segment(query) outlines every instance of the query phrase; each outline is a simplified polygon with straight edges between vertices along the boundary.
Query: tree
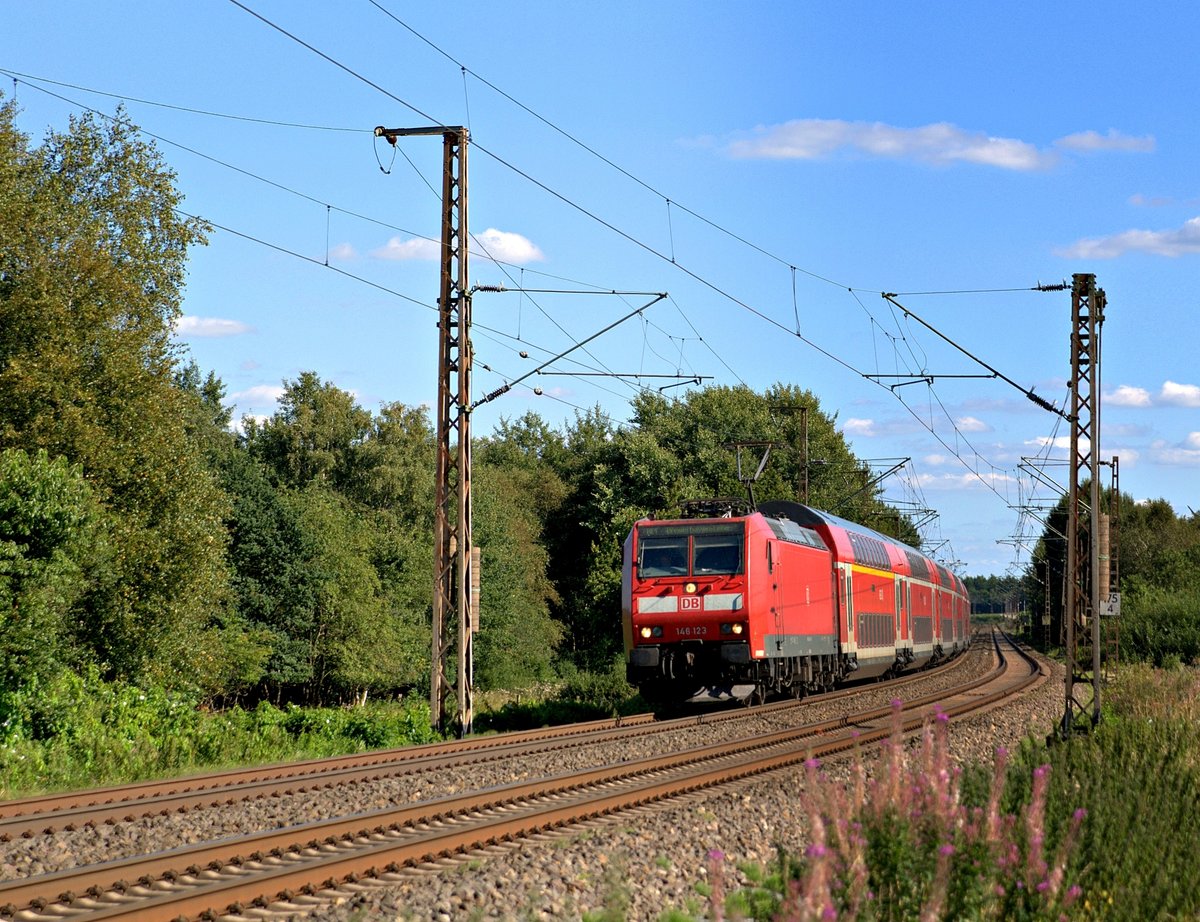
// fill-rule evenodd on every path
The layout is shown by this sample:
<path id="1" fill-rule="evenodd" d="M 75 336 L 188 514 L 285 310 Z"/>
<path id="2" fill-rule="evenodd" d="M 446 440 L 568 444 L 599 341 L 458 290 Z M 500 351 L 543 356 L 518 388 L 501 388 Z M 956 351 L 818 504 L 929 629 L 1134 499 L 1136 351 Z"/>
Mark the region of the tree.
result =
<path id="1" fill-rule="evenodd" d="M 550 678 L 562 634 L 562 626 L 551 617 L 549 605 L 558 599 L 547 574 L 549 553 L 543 542 L 543 526 L 529 482 L 520 468 L 503 468 L 484 463 L 475 465 L 474 539 L 481 556 L 481 594 L 478 631 L 475 647 L 476 674 L 481 688 L 523 688 Z"/>
<path id="2" fill-rule="evenodd" d="M 67 132 L 51 132 L 38 148 L 14 127 L 14 106 L 0 105 L 0 348 L 0 446 L 64 457 L 79 468 L 109 519 L 114 579 L 91 592 L 82 615 L 81 636 L 89 637 L 99 661 L 113 674 L 213 689 L 226 647 L 221 619 L 226 610 L 228 577 L 224 564 L 223 497 L 185 425 L 188 398 L 173 383 L 178 357 L 171 331 L 179 313 L 187 250 L 204 242 L 204 224 L 178 216 L 181 197 L 171 172 L 120 111 L 103 125 L 91 115 L 71 119 Z"/>
<path id="3" fill-rule="evenodd" d="M 547 451 L 567 489 L 565 500 L 547 516 L 548 545 L 553 549 L 549 570 L 560 600 L 552 609 L 564 626 L 566 645 L 575 659 L 588 666 L 604 666 L 619 647 L 621 547 L 634 522 L 645 516 L 676 517 L 684 500 L 724 496 L 747 497 L 746 487 L 739 478 L 735 443 L 772 441 L 775 446 L 754 490 L 756 500 L 801 499 L 807 474 L 809 503 L 915 542 L 916 532 L 908 521 L 878 499 L 879 487 L 866 485 L 870 467 L 857 459 L 811 392 L 779 383 L 761 394 L 746 387 L 711 387 L 690 392 L 682 400 L 670 401 L 656 392 L 643 392 L 634 399 L 632 423 L 617 430 L 597 411 L 578 415 L 565 436 L 566 452 Z M 743 455 L 743 476 L 753 475 L 761 456 L 761 447 Z M 805 447 L 803 411 L 808 414 L 808 443 Z"/>
<path id="4" fill-rule="evenodd" d="M 269 694 L 318 701 L 395 690 L 428 683 L 432 578 L 433 436 L 424 410 L 386 403 L 377 418 L 356 404 L 352 395 L 306 371 L 296 381 L 288 382 L 277 413 L 262 423 L 246 420 L 246 459 L 229 472 L 238 479 L 228 487 L 236 498 L 231 530 L 237 587 L 247 619 L 270 632 L 271 651 L 266 677 Z"/>
<path id="5" fill-rule="evenodd" d="M 305 371 L 293 382 L 284 381 L 285 389 L 279 400 L 279 410 L 269 419 L 260 423 L 251 418 L 244 420 L 247 442 L 252 453 L 272 471 L 277 482 L 287 486 L 303 487 L 313 482 L 320 482 L 344 491 L 349 490 L 356 472 L 354 465 L 355 450 L 371 432 L 372 415 L 358 405 L 350 393 L 320 379 L 315 372 Z"/>
<path id="6" fill-rule="evenodd" d="M 369 425 L 365 435 L 346 447 L 347 466 L 354 474 L 345 482 L 344 493 L 369 509 L 390 512 L 398 521 L 432 530 L 434 499 L 434 433 L 424 408 L 408 408 L 397 401 L 384 404 Z"/>
<path id="7" fill-rule="evenodd" d="M 78 467 L 70 467 L 62 457 L 51 461 L 44 450 L 33 456 L 11 448 L 0 454 L 0 693 L 46 682 L 59 670 L 78 664 L 81 658 L 75 628 L 80 602 L 92 587 L 106 577 L 109 558 L 104 529 L 104 517 Z"/>

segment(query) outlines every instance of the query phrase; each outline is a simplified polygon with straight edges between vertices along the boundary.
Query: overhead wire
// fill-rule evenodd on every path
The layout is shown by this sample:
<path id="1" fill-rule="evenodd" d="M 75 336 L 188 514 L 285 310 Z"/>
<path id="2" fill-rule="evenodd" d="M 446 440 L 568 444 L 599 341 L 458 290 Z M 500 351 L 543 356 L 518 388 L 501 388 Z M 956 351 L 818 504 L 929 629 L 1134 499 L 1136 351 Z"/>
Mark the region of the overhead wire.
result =
<path id="1" fill-rule="evenodd" d="M 649 192 L 663 200 L 668 207 L 672 204 L 692 217 L 770 259 L 795 269 L 817 280 L 842 288 L 848 287 L 814 272 L 800 267 L 793 266 L 790 262 L 685 206 L 681 205 L 651 185 L 503 90 L 464 64 L 389 10 L 376 0 L 367 0 L 370 4 L 452 63 L 534 118 Z"/>
<path id="2" fill-rule="evenodd" d="M 630 234 L 512 164 L 495 152 L 475 141 L 472 146 L 539 188 L 635 245 L 678 268 L 691 278 L 753 314 L 781 329 L 791 333 L 814 349 L 862 377 L 862 372 L 846 361 L 799 333 L 788 330 L 786 326 L 680 263 L 672 256 L 665 254 Z M 636 182 L 658 195 L 669 205 L 672 201 L 660 192 L 562 130 L 488 81 L 482 81 L 536 118 L 544 122 Z M 238 0 L 229 0 L 233 3 L 304 46 L 312 50 L 341 69 L 374 87 L 394 99 L 399 99 L 350 68 L 327 55 L 251 10 Z M 482 79 L 462 63 L 418 33 L 375 0 L 368 0 L 374 6 L 459 66 L 462 70 Z M 856 291 L 853 287 L 841 285 L 825 277 L 801 268 L 735 235 L 730 234 L 752 248 L 792 268 L 831 284 L 843 287 L 852 293 Z M 683 209 L 699 219 L 712 223 L 688 209 Z M 725 228 L 712 224 L 719 230 L 729 233 Z M 867 311 L 873 323 L 875 318 Z M 408 103 L 398 100 L 412 108 Z M 868 289 L 856 289 L 863 292 Z"/>
<path id="3" fill-rule="evenodd" d="M 309 194 L 152 131 L 126 122 L 140 133 L 160 143 L 171 146 L 321 207 L 328 213 L 333 211 L 404 234 L 415 239 L 422 239 L 441 246 L 441 241 L 380 219 L 329 203 Z M 342 275 L 423 306 L 428 307 L 424 302 L 330 264 L 329 259 L 328 221 L 327 220 L 326 256 L 323 262 L 248 233 L 242 232 L 208 219 L 199 219 L 234 235 L 290 255 L 325 266 Z M 35 78 L 24 77 L 30 87 L 72 106 L 102 118 L 116 122 L 121 120 L 100 110 L 28 81 Z M 475 235 L 470 235 L 478 249 L 485 254 L 485 258 L 494 263 L 511 279 L 511 275 L 507 271 L 508 264 L 487 252 L 486 244 Z M 570 338 L 571 334 L 532 299 L 540 312 L 556 325 L 563 334 Z M 591 381 L 592 386 L 613 396 L 622 396 L 610 388 Z M 84 87 L 78 87 L 81 91 L 110 96 L 114 95 Z M 607 287 L 587 282 L 588 287 L 598 291 L 608 291 Z M 646 390 L 628 381 L 621 382 L 636 390 Z M 566 360 L 585 368 L 590 367 L 573 358 Z M 408 157 L 404 155 L 419 176 L 424 177 Z M 430 186 L 430 191 L 437 195 L 437 191 Z M 547 354 L 553 354 L 552 350 L 546 349 Z M 287 127 L 287 123 L 277 123 L 282 126 Z M 0 73 L 8 73 L 1 68 Z"/>
<path id="4" fill-rule="evenodd" d="M 793 302 L 794 311 L 796 322 L 796 330 L 790 330 L 773 318 L 744 301 L 734 296 L 720 286 L 709 281 L 697 273 L 679 264 L 675 258 L 672 233 L 672 252 L 669 256 L 642 242 L 562 195 L 556 192 L 523 171 L 517 168 L 493 152 L 476 144 L 477 148 L 500 163 L 564 202 L 580 211 L 591 219 L 598 222 L 613 232 L 670 263 L 701 284 L 706 286 L 723 297 L 769 323 L 796 336 L 800 340 L 835 362 L 841 365 L 856 375 L 862 377 L 863 373 L 850 362 L 834 354 L 830 351 L 820 346 L 800 332 L 798 309 L 794 295 Z M 787 266 L 793 275 L 793 288 L 795 272 L 801 272 L 818 280 L 840 287 L 854 295 L 861 305 L 861 301 L 854 292 L 859 291 L 865 291 L 869 289 L 856 289 L 845 286 L 817 273 L 796 266 L 732 232 L 718 224 L 707 219 L 692 210 L 679 205 L 648 184 L 639 179 L 610 160 L 604 157 L 585 144 L 551 123 L 538 114 L 499 89 L 459 62 L 455 61 L 461 68 L 465 79 L 468 73 L 498 92 L 526 111 L 586 150 L 592 153 L 605 162 L 665 201 L 669 210 L 671 204 L 675 204 L 688 214 L 737 240 L 752 249 Z M 392 93 L 373 81 L 354 70 L 350 68 L 262 16 L 238 0 L 229 1 L 277 31 L 300 44 L 327 61 L 416 113 L 426 118 L 431 118 L 415 106 Z M 386 10 L 374 0 L 370 0 L 374 6 L 386 13 L 419 38 L 429 44 L 440 52 L 446 54 L 442 50 L 419 34 L 405 23 Z M 709 350 L 720 359 L 709 343 L 698 333 L 687 314 L 672 300 L 680 314 Z M 877 322 L 871 312 L 867 311 L 873 325 L 892 341 L 893 351 L 897 353 L 896 342 Z M 1022 288 L 1013 288 L 1009 289 L 979 289 L 974 291 L 1016 291 L 1029 290 Z M 926 292 L 921 294 L 963 293 L 967 290 L 961 290 L 957 292 Z M 723 365 L 740 380 L 728 363 L 721 359 Z M 207 156 L 183 145 L 178 145 L 200 156 Z M 255 177 L 285 190 L 285 187 L 259 177 Z M 287 190 L 316 202 L 317 200 L 293 190 Z M 901 337 L 911 351 L 912 344 L 907 337 Z M 912 412 L 903 399 L 898 397 L 902 405 Z M 948 448 L 942 439 L 933 433 L 944 446 Z M 319 204 L 326 204 L 327 210 L 332 207 L 323 202 Z M 375 222 L 389 227 L 385 222 Z M 405 234 L 409 232 L 396 228 Z M 876 351 L 876 362 L 878 365 L 878 355 Z M 352 273 L 342 273 L 352 277 Z M 455 60 L 447 54 L 450 60 Z M 362 219 L 361 215 L 354 215 Z M 919 294 L 911 292 L 905 294 Z M 346 214 L 355 214 L 347 211 Z M 892 394 L 897 394 L 893 389 Z M 239 168 L 229 166 L 233 169 Z"/>
<path id="5" fill-rule="evenodd" d="M 667 208 L 669 226 L 671 230 L 670 237 L 670 255 L 666 256 L 648 248 L 657 255 L 668 260 L 673 265 L 678 265 L 674 244 L 674 235 L 670 220 L 670 212 L 672 201 L 669 197 L 634 175 L 560 127 L 533 110 L 473 71 L 468 68 L 462 62 L 458 61 L 446 51 L 413 28 L 388 10 L 377 0 L 367 0 L 374 6 L 446 58 L 459 65 L 464 75 L 470 73 L 486 85 L 532 116 L 604 162 L 644 188 L 648 191 L 660 197 L 664 202 Z M 725 228 L 689 209 L 677 206 L 697 219 L 730 236 L 763 255 L 788 265 L 792 273 L 793 281 L 793 305 L 796 324 L 795 335 L 807 342 L 809 341 L 800 335 L 800 325 L 798 307 L 795 295 L 795 275 L 798 267 L 755 244 L 729 231 Z M 919 295 L 985 293 L 1013 292 L 1031 290 L 1027 287 L 1021 288 L 1011 288 L 971 289 L 960 289 L 937 291 L 911 292 L 904 292 L 905 295 Z M 970 442 L 961 431 L 939 396 L 937 397 L 938 403 L 946 417 L 951 422 L 957 437 L 962 439 L 973 451 L 977 459 L 985 460 L 993 474 L 997 469 L 979 454 L 973 447 Z M 949 447 L 945 442 L 931 427 L 927 427 L 935 437 L 979 479 L 987 485 L 999 498 L 1003 499 L 995 489 L 993 485 L 982 477 L 977 470 L 973 469 L 957 451 Z M 855 298 L 867 313 L 873 329 L 879 329 L 883 335 L 887 336 L 892 342 L 894 354 L 899 355 L 896 342 L 878 323 L 871 311 L 867 309 L 858 297 L 854 289 L 848 286 L 844 286 Z M 632 240 L 629 236 L 618 230 L 614 227 L 596 216 L 589 213 L 584 209 L 580 209 L 612 230 Z M 824 276 L 805 270 L 800 270 L 813 277 L 831 284 L 839 285 Z M 730 299 L 773 323 L 774 321 L 735 298 Z M 820 351 L 844 365 L 854 370 L 848 363 L 818 347 Z M 901 338 L 905 343 L 914 359 L 916 354 L 912 352 L 912 343 L 909 338 L 902 335 Z M 913 412 L 893 388 L 892 392 L 911 413 Z M 689 272 L 695 278 L 703 283 L 707 284 L 706 281 Z M 936 394 L 930 383 L 929 387 L 931 392 Z M 876 363 L 878 367 L 878 354 L 876 350 Z M 920 420 L 914 412 L 914 418 Z M 547 191 L 551 191 L 547 187 L 543 186 Z M 526 179 L 533 179 L 526 175 Z M 883 292 L 872 292 L 881 294 Z"/>
<path id="6" fill-rule="evenodd" d="M 370 134 L 372 129 L 315 125 L 225 113 L 157 101 L 128 94 L 121 94 L 99 90 L 76 84 L 10 70 L 6 68 L 0 68 L 0 72 L 17 80 L 34 81 L 128 102 L 209 117 L 285 128 L 329 132 L 338 132 L 362 134 Z"/>

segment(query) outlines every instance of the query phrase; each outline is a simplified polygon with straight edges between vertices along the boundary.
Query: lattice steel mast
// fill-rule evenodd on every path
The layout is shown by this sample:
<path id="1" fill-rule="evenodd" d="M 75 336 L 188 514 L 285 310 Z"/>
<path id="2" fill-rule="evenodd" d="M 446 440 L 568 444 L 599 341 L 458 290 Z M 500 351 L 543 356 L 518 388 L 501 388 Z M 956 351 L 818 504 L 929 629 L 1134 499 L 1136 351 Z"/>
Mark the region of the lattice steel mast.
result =
<path id="1" fill-rule="evenodd" d="M 1064 736 L 1071 733 L 1077 718 L 1085 715 L 1090 705 L 1093 726 L 1100 719 L 1100 548 L 1098 519 L 1100 515 L 1099 448 L 1100 432 L 1100 334 L 1104 316 L 1105 292 L 1096 288 L 1094 274 L 1073 275 L 1072 300 L 1070 478 L 1068 496 L 1068 520 L 1064 623 L 1066 656 L 1065 683 L 1065 707 L 1061 729 Z M 1090 651 L 1092 700 L 1085 700 L 1086 676 L 1077 670 Z M 1085 482 L 1089 485 L 1088 504 L 1083 515 L 1082 487 Z"/>
<path id="2" fill-rule="evenodd" d="M 472 354 L 470 341 L 471 299 L 468 280 L 467 159 L 468 134 L 464 127 L 439 126 L 402 129 L 375 128 L 375 134 L 394 145 L 398 136 L 442 135 L 444 148 L 439 306 L 439 352 L 436 442 L 435 546 L 430 697 L 432 723 L 442 733 L 455 723 L 460 736 L 471 732 L 473 720 L 473 638 L 476 627 L 474 582 L 476 559 L 472 552 L 470 389 Z M 453 690 L 456 694 L 456 716 L 448 714 Z M 452 653 L 457 652 L 456 680 L 452 678 Z"/>

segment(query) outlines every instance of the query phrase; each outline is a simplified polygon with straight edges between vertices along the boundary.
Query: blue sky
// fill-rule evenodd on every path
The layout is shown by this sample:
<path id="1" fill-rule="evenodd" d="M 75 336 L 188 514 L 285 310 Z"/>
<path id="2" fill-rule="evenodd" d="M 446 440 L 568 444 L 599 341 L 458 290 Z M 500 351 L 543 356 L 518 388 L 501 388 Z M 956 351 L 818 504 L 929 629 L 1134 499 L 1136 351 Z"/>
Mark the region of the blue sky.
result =
<path id="1" fill-rule="evenodd" d="M 670 293 L 668 297 L 546 370 L 580 373 L 537 376 L 475 411 L 475 434 L 533 408 L 556 426 L 597 405 L 621 423 L 638 385 L 680 395 L 689 377 L 762 389 L 778 381 L 814 390 L 859 453 L 881 471 L 909 458 L 884 484 L 886 497 L 918 513 L 933 552 L 966 575 L 1019 569 L 1042 528 L 1032 512 L 1053 502 L 1064 477 L 1068 426 L 999 379 L 963 377 L 987 372 L 880 296 L 882 292 L 1007 377 L 1062 406 L 1069 372 L 1070 294 L 1029 291 L 1089 271 L 1108 295 L 1102 357 L 1101 458 L 1120 457 L 1121 489 L 1139 499 L 1166 497 L 1182 515 L 1200 507 L 1200 383 L 1196 284 L 1200 255 L 1196 39 L 1200 9 L 1190 4 L 1062 3 L 981 4 L 628 2 L 425 3 L 213 0 L 193 4 L 44 2 L 9 5 L 0 35 L 0 87 L 24 108 L 18 124 L 36 138 L 85 106 L 112 114 L 119 96 L 177 173 L 186 208 L 218 226 L 191 260 L 180 340 L 225 383 L 237 414 L 271 414 L 283 383 L 309 370 L 355 394 L 362 406 L 431 404 L 436 392 L 436 311 L 441 139 L 404 138 L 395 150 L 372 137 L 373 126 L 467 125 L 472 283 L 541 290 L 474 297 L 475 394 L 489 393 L 651 300 L 648 295 L 554 294 L 547 289 Z"/>

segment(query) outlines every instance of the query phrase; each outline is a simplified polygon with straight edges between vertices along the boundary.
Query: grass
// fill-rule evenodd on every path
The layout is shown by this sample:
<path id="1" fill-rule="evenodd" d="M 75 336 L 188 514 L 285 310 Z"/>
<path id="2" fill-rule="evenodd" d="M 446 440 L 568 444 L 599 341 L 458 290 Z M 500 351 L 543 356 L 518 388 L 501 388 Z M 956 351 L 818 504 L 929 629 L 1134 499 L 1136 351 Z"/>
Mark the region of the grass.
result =
<path id="1" fill-rule="evenodd" d="M 948 758 L 943 721 L 931 722 L 918 749 L 907 752 L 896 737 L 884 745 L 873 778 L 858 760 L 848 784 L 831 780 L 816 762 L 809 762 L 803 796 L 809 808 L 810 843 L 801 855 L 781 851 L 771 866 L 741 865 L 741 885 L 726 889 L 726 862 L 718 849 L 710 852 L 703 911 L 672 909 L 660 918 L 678 922 L 693 918 L 774 920 L 1043 919 L 1127 920 L 1193 918 L 1200 914 L 1200 878 L 1194 873 L 1195 843 L 1200 841 L 1200 672 L 1132 666 L 1106 692 L 1105 721 L 1090 734 L 1051 746 L 1030 740 L 1012 754 L 999 749 L 991 766 L 954 766 Z"/>
<path id="2" fill-rule="evenodd" d="M 0 798 L 12 798 L 59 790 L 79 789 L 204 772 L 226 767 L 292 761 L 433 741 L 427 702 L 381 703 L 353 708 L 277 708 L 263 702 L 253 709 L 206 710 L 186 696 L 101 680 L 94 671 L 80 676 L 65 673 L 48 686 L 0 697 Z"/>
<path id="3" fill-rule="evenodd" d="M 206 709 L 195 697 L 102 680 L 94 669 L 81 675 L 65 672 L 45 686 L 0 693 L 0 799 L 200 773 L 230 767 L 303 760 L 435 741 L 427 701 L 377 702 L 350 708 L 275 707 L 264 702 L 252 708 Z M 644 710 L 633 689 L 624 682 L 623 672 L 615 667 L 605 674 L 571 673 L 559 687 L 535 698 L 518 699 L 477 717 L 475 730 L 485 732 L 544 726 Z"/>

